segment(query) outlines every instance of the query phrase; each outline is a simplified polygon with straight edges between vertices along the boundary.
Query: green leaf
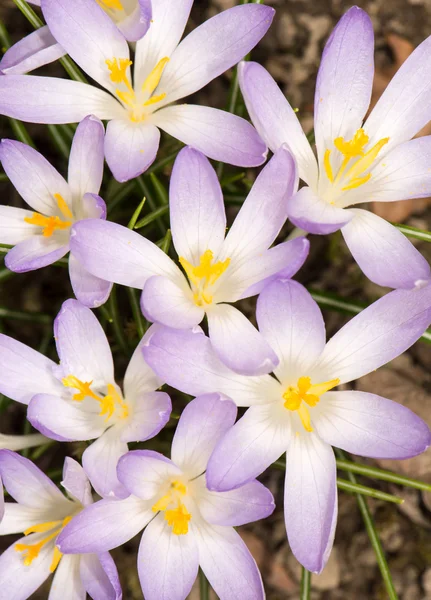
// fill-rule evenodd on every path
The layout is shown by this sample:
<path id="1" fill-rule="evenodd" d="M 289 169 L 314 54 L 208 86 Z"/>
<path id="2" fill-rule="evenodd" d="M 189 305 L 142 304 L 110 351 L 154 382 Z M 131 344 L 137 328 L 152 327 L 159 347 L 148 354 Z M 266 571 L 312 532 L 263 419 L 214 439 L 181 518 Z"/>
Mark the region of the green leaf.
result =
<path id="1" fill-rule="evenodd" d="M 339 469 L 359 474 L 368 477 L 391 482 L 396 484 L 430 492 L 431 492 L 431 484 L 430 484 L 417 480 L 393 473 L 389 471 L 355 462 L 339 459 L 337 459 L 336 464 Z"/>
<path id="2" fill-rule="evenodd" d="M 158 208 L 153 211 L 136 223 L 134 229 L 136 230 L 145 227 L 162 216 L 169 212 L 169 206 L 164 206 L 159 208 Z"/>
<path id="3" fill-rule="evenodd" d="M 402 224 L 392 223 L 398 229 L 405 235 L 409 237 L 413 237 L 413 238 L 428 242 L 431 242 L 431 231 L 422 230 L 409 226 Z"/>
<path id="4" fill-rule="evenodd" d="M 139 217 L 146 200 L 145 196 L 139 204 L 134 213 L 127 226 L 129 229 L 133 230 L 135 227 L 137 220 Z"/>

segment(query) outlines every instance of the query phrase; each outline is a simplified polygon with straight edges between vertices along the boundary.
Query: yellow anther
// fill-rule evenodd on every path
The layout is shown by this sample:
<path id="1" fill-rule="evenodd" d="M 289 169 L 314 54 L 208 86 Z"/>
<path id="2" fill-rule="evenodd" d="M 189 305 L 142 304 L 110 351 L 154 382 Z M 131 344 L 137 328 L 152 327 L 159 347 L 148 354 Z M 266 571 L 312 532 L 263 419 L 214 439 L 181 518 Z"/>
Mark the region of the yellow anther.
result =
<path id="1" fill-rule="evenodd" d="M 120 11 L 124 10 L 123 6 L 120 1 L 121 0 L 96 0 L 97 3 L 105 10 L 115 10 Z"/>
<path id="2" fill-rule="evenodd" d="M 332 183 L 334 182 L 334 178 L 331 164 L 330 159 L 331 151 L 332 150 L 328 149 L 325 151 L 324 158 L 324 166 L 326 174 L 330 182 Z"/>
<path id="3" fill-rule="evenodd" d="M 161 101 L 166 97 L 166 93 L 163 93 L 157 96 L 153 96 L 148 100 L 145 102 L 143 106 L 150 106 L 157 103 Z"/>
<path id="4" fill-rule="evenodd" d="M 117 59 L 116 57 L 111 60 L 107 59 L 106 63 L 110 72 L 110 77 L 111 81 L 118 84 L 125 83 L 128 88 L 131 88 L 130 82 L 129 82 L 127 74 L 127 69 L 133 64 L 131 60 L 124 58 Z"/>
<path id="5" fill-rule="evenodd" d="M 153 505 L 152 510 L 154 512 L 165 512 L 164 518 L 172 528 L 173 533 L 177 535 L 183 535 L 188 533 L 188 523 L 191 519 L 191 515 L 187 510 L 181 500 L 182 497 L 187 494 L 187 489 L 186 485 L 179 481 L 173 481 L 170 486 L 168 493 L 163 496 Z M 168 508 L 173 506 L 176 508 Z"/>
<path id="6" fill-rule="evenodd" d="M 142 86 L 142 91 L 151 95 L 155 90 L 159 84 L 161 78 L 166 64 L 171 60 L 167 57 L 165 57 L 160 60 L 145 80 Z"/>
<path id="7" fill-rule="evenodd" d="M 364 153 L 363 150 L 369 140 L 369 136 L 364 133 L 366 132 L 362 129 L 358 129 L 354 136 L 351 140 L 346 142 L 343 137 L 339 137 L 334 140 L 334 145 L 339 151 L 342 154 L 346 157 L 352 158 L 358 156 L 363 156 Z"/>
<path id="8" fill-rule="evenodd" d="M 72 396 L 73 400 L 78 401 L 83 401 L 86 397 L 90 397 L 96 400 L 101 399 L 91 390 L 90 386 L 92 385 L 93 381 L 88 382 L 84 382 L 72 375 L 70 375 L 62 379 L 62 382 L 65 387 L 78 389 L 80 391 Z"/>
<path id="9" fill-rule="evenodd" d="M 369 151 L 364 154 L 362 158 L 355 163 L 349 170 L 347 174 L 351 179 L 359 178 L 359 176 L 372 166 L 372 165 L 383 146 L 389 142 L 389 138 L 383 138 L 376 143 Z"/>
<path id="10" fill-rule="evenodd" d="M 213 296 L 209 293 L 208 288 L 212 286 L 226 270 L 231 262 L 229 257 L 224 262 L 219 261 L 212 265 L 213 258 L 213 254 L 211 250 L 207 250 L 200 258 L 199 265 L 194 266 L 184 258 L 180 256 L 179 261 L 186 273 L 192 285 L 194 293 L 193 297 L 195 302 L 198 306 L 202 306 L 206 304 L 212 304 Z"/>
<path id="11" fill-rule="evenodd" d="M 24 217 L 24 222 L 44 228 L 42 232 L 44 237 L 51 237 L 56 230 L 66 230 L 72 225 L 73 215 L 69 207 L 63 197 L 57 193 L 54 197 L 60 210 L 65 217 L 72 220 L 68 221 L 63 221 L 59 216 L 46 216 L 36 212 L 33 213 L 32 217 Z"/>
<path id="12" fill-rule="evenodd" d="M 339 378 L 317 384 L 311 384 L 311 377 L 302 377 L 298 379 L 297 386 L 289 386 L 283 396 L 285 409 L 297 412 L 306 431 L 313 431 L 310 422 L 310 414 L 305 404 L 311 407 L 315 407 L 320 400 L 320 396 L 337 386 L 340 382 Z"/>
<path id="13" fill-rule="evenodd" d="M 92 391 L 90 387 L 94 381 L 84 382 L 72 375 L 70 375 L 62 379 L 62 382 L 65 387 L 78 389 L 78 393 L 73 395 L 72 399 L 79 402 L 88 397 L 93 399 L 99 402 L 101 410 L 99 414 L 101 416 L 106 415 L 106 422 L 113 416 L 117 409 L 121 409 L 122 413 L 119 417 L 123 419 L 129 417 L 129 410 L 128 405 L 123 399 L 113 384 L 107 384 L 107 394 L 103 396 L 97 394 Z"/>
<path id="14" fill-rule="evenodd" d="M 54 197 L 60 210 L 64 217 L 68 218 L 69 219 L 73 219 L 73 215 L 68 205 L 61 194 L 57 193 L 53 195 L 55 196 Z"/>
<path id="15" fill-rule="evenodd" d="M 35 559 L 39 556 L 41 550 L 47 543 L 56 538 L 66 525 L 71 521 L 72 517 L 68 515 L 65 519 L 56 521 L 37 524 L 28 528 L 24 533 L 26 536 L 32 533 L 44 533 L 50 531 L 52 532 L 36 544 L 27 544 L 19 543 L 15 544 L 15 550 L 18 552 L 24 552 L 23 559 L 24 566 L 30 566 Z M 62 554 L 56 547 L 53 553 L 53 559 L 49 571 L 54 572 L 61 560 Z"/>
<path id="16" fill-rule="evenodd" d="M 177 535 L 184 535 L 188 533 L 188 524 L 191 518 L 191 516 L 186 509 L 184 505 L 180 503 L 180 505 L 175 509 L 170 510 L 166 510 L 165 515 L 165 519 L 172 528 L 173 533 Z"/>

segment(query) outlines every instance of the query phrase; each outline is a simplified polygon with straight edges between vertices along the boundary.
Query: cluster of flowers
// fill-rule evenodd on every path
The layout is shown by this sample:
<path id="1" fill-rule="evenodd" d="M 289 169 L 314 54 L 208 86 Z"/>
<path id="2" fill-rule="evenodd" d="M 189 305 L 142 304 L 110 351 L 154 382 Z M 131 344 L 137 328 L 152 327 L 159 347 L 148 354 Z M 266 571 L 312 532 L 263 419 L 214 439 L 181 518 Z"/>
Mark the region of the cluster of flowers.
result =
<path id="1" fill-rule="evenodd" d="M 10 450 L 0 450 L 0 475 L 5 489 L 16 502 L 2 503 L 0 535 L 25 532 L 0 558 L 0 599 L 25 600 L 55 571 L 49 598 L 120 600 L 121 590 L 115 565 L 108 552 L 142 531 L 137 570 L 147 600 L 184 600 L 201 567 L 220 599 L 263 599 L 264 593 L 257 565 L 234 527 L 269 516 L 274 509 L 273 496 L 256 478 L 286 451 L 285 521 L 291 551 L 308 570 L 320 573 L 329 558 L 337 519 L 336 465 L 331 445 L 367 457 L 406 459 L 424 451 L 431 442 L 429 427 L 407 408 L 373 394 L 337 388 L 373 371 L 408 349 L 431 323 L 431 278 L 429 264 L 398 230 L 374 214 L 351 206 L 373 200 L 390 201 L 431 195 L 431 137 L 410 140 L 431 118 L 431 39 L 426 40 L 400 69 L 364 124 L 373 80 L 373 33 L 369 17 L 355 6 L 343 16 L 326 45 L 317 81 L 315 108 L 316 158 L 294 112 L 267 71 L 255 62 L 239 64 L 239 82 L 252 122 L 213 108 L 176 103 L 237 63 L 258 43 L 270 26 L 275 10 L 260 4 L 239 5 L 210 19 L 181 40 L 193 0 L 111 0 L 40 0 L 47 25 L 13 46 L 0 62 L 0 114 L 27 121 L 47 124 L 79 122 L 71 149 L 67 182 L 36 150 L 14 140 L 1 141 L 0 160 L 9 179 L 32 210 L 0 206 L 0 242 L 14 246 L 5 258 L 7 267 L 21 273 L 51 264 L 68 253 L 70 277 L 76 298 L 65 301 L 53 327 L 60 364 L 5 335 L 0 335 L 0 392 L 28 406 L 27 419 L 43 435 L 58 441 L 93 441 L 84 452 L 81 465 L 66 457 L 62 482 L 67 498 L 32 462 Z M 271 247 L 287 219 L 307 232 L 325 234 L 339 230 L 366 277 L 394 290 L 358 314 L 325 345 L 325 326 L 320 310 L 305 288 L 291 279 L 307 258 L 310 243 L 304 236 Z M 170 183 L 170 223 L 179 265 L 151 241 L 121 225 L 106 221 L 106 205 L 99 195 L 105 158 L 116 180 L 124 182 L 143 173 L 156 158 L 161 128 L 186 144 L 175 161 Z M 91 309 L 107 301 L 113 282 L 142 290 L 141 309 L 151 325 L 129 361 L 122 390 L 116 383 L 111 352 L 105 333 Z M 209 158 L 247 167 L 264 163 L 268 146 L 274 154 L 257 178 L 227 235 L 223 193 Z M 165 383 L 193 396 L 177 422 L 170 459 L 152 450 L 128 451 L 128 443 L 154 438 L 171 416 L 171 397 L 158 390 Z M 66 53 L 100 86 L 26 74 Z M 231 303 L 257 294 L 257 328 Z M 133 82 L 128 41 L 135 42 Z M 250 407 L 236 423 L 237 407 Z M 208 336 L 198 327 L 206 315 Z M 94 503 L 90 483 L 102 499 Z M 299 177 L 307 184 L 298 191 Z"/>

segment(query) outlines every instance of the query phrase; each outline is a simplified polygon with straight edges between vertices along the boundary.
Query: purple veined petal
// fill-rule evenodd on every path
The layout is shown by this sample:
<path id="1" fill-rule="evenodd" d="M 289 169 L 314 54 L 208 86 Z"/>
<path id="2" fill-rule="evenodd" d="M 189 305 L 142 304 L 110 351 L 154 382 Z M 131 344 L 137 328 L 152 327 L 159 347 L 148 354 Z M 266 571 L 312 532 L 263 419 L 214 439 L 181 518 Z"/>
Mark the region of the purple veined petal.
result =
<path id="1" fill-rule="evenodd" d="M 136 44 L 135 63 L 135 69 L 134 76 L 136 89 L 140 88 L 152 70 L 163 57 L 170 57 L 177 46 L 183 34 L 190 12 L 194 0 L 158 0 L 152 3 L 152 16 L 150 28 L 145 36 Z"/>
<path id="2" fill-rule="evenodd" d="M 286 266 L 276 273 L 272 274 L 259 282 L 248 287 L 240 298 L 245 298 L 260 294 L 268 285 L 277 279 L 289 279 L 295 275 L 303 265 L 309 255 L 310 243 L 308 239 L 304 237 L 299 237 L 288 241 L 268 250 L 265 257 L 262 261 L 262 266 L 269 263 L 273 264 L 273 259 L 281 253 L 285 259 Z"/>
<path id="3" fill-rule="evenodd" d="M 282 144 L 287 144 L 297 161 L 299 177 L 310 186 L 315 186 L 318 178 L 317 162 L 307 138 L 295 113 L 282 92 L 267 70 L 257 62 L 241 62 L 238 69 L 240 87 L 251 119 L 259 134 L 270 149 L 275 153 Z"/>
<path id="4" fill-rule="evenodd" d="M 225 111 L 209 107 L 189 104 L 182 104 L 163 108 L 155 113 L 150 117 L 152 123 L 170 135 L 187 145 L 192 146 L 209 158 L 237 166 L 247 167 L 258 166 L 264 163 L 267 155 L 267 148 L 252 125 L 244 119 Z"/>
<path id="5" fill-rule="evenodd" d="M 380 217 L 368 211 L 360 209 L 349 209 L 354 218 L 342 228 L 342 234 L 353 256 L 363 272 L 373 282 L 385 287 L 410 289 L 431 279 L 430 267 L 427 261 L 406 237 L 392 225 Z"/>
<path id="6" fill-rule="evenodd" d="M 148 278 L 155 275 L 163 275 L 176 280 L 184 277 L 176 265 L 161 249 L 138 233 L 118 224 L 97 219 L 88 219 L 75 224 L 72 228 L 70 244 L 73 253 L 87 270 L 102 279 L 136 288 L 143 289 Z"/>
<path id="7" fill-rule="evenodd" d="M 144 502 L 150 500 L 153 504 L 159 499 L 155 496 L 160 490 L 164 483 L 169 483 L 172 479 L 182 475 L 182 471 L 170 460 L 161 454 L 157 452 L 149 450 L 138 450 L 129 452 L 120 459 L 117 470 L 119 479 L 131 494 Z"/>
<path id="8" fill-rule="evenodd" d="M 103 87 L 115 94 L 118 84 L 111 80 L 109 69 L 105 61 L 115 59 L 129 59 L 129 50 L 127 42 L 112 21 L 96 2 L 89 2 L 85 0 L 75 0 L 72 6 L 68 0 L 41 0 L 43 14 L 53 36 L 80 67 L 97 82 Z"/>
<path id="9" fill-rule="evenodd" d="M 313 410 L 313 424 L 319 436 L 327 443 L 350 452 L 363 456 L 377 458 L 403 459 L 413 457 L 425 451 L 431 443 L 431 433 L 425 422 L 407 408 L 390 400 L 373 394 L 357 391 L 338 391 L 325 394 L 315 417 Z"/>
<path id="10" fill-rule="evenodd" d="M 131 496 L 123 500 L 106 499 L 97 502 L 87 507 L 68 524 L 59 535 L 57 539 L 57 545 L 61 552 L 67 554 L 101 553 L 122 545 L 131 539 L 141 531 L 154 516 L 154 512 L 151 509 L 150 505 L 135 497 Z"/>
<path id="11" fill-rule="evenodd" d="M 24 74 L 50 63 L 60 58 L 66 54 L 64 50 L 52 35 L 48 27 L 45 26 L 38 29 L 25 37 L 8 49 L 0 62 L 0 73 L 4 75 L 17 74 Z"/>
<path id="12" fill-rule="evenodd" d="M 103 434 L 107 427 L 104 416 L 103 418 L 96 412 L 90 412 L 82 409 L 78 402 L 64 400 L 61 396 L 38 393 L 34 395 L 30 401 L 28 410 L 27 417 L 31 424 L 45 436 L 58 441 L 85 441 L 97 438 Z"/>
<path id="13" fill-rule="evenodd" d="M 109 429 L 86 449 L 82 457 L 82 465 L 89 478 L 94 489 L 101 497 L 105 498 L 112 497 L 118 499 L 125 499 L 129 494 L 125 488 L 119 481 L 117 475 L 117 465 L 120 458 L 129 451 L 126 443 L 122 441 L 119 427 L 114 425 Z"/>
<path id="14" fill-rule="evenodd" d="M 122 600 L 122 594 L 117 568 L 110 554 L 106 552 L 99 555 L 95 554 L 85 554 L 80 557 L 80 574 L 82 582 L 87 592 L 93 600 Z"/>
<path id="15" fill-rule="evenodd" d="M 83 381 L 101 381 L 108 384 L 114 380 L 114 369 L 112 356 L 109 344 L 104 331 L 93 312 L 76 300 L 70 299 L 63 303 L 62 307 L 54 322 L 54 333 L 58 354 L 61 362 L 61 366 L 65 376 L 71 374 Z"/>
<path id="16" fill-rule="evenodd" d="M 61 509 L 72 506 L 70 502 L 66 499 L 54 483 L 37 467 L 29 460 L 14 452 L 7 450 L 0 450 L 0 473 L 4 487 L 16 502 L 25 506 L 38 509 L 56 505 Z"/>
<path id="17" fill-rule="evenodd" d="M 152 19 L 152 9 L 151 0 L 135 0 L 135 9 L 123 19 L 116 23 L 118 28 L 127 40 L 133 42 L 137 42 L 146 34 L 150 27 Z"/>
<path id="18" fill-rule="evenodd" d="M 228 304 L 216 304 L 211 306 L 207 313 L 209 336 L 215 351 L 223 363 L 235 372 L 245 375 L 262 375 L 273 371 L 279 362 L 276 354 L 262 335 L 238 309 Z"/>
<path id="19" fill-rule="evenodd" d="M 422 288 L 411 290 L 396 290 L 389 293 L 369 306 L 351 320 L 329 340 L 318 362 L 310 374 L 312 381 L 327 381 L 337 377 L 342 384 L 357 379 L 378 368 L 403 353 L 422 335 L 431 322 L 431 284 Z"/>
<path id="20" fill-rule="evenodd" d="M 193 294 L 185 279 L 179 281 L 179 285 L 171 279 L 167 277 L 157 276 L 152 276 L 145 283 L 141 298 L 141 308 L 148 321 L 160 323 L 167 326 L 180 329 L 189 329 L 199 324 L 202 320 L 205 314 L 204 309 L 196 304 L 193 300 Z"/>
<path id="21" fill-rule="evenodd" d="M 70 555 L 68 556 L 63 556 L 55 572 L 52 582 L 49 595 L 47 600 L 64 600 L 66 594 L 74 600 L 86 600 L 86 591 L 81 579 L 80 568 L 81 556 Z"/>
<path id="22" fill-rule="evenodd" d="M 73 291 L 78 301 L 83 305 L 89 308 L 95 308 L 101 306 L 108 300 L 113 284 L 97 277 L 88 272 L 74 256 L 70 252 L 69 259 L 69 274 Z"/>
<path id="23" fill-rule="evenodd" d="M 266 403 L 278 395 L 279 384 L 271 377 L 266 375 L 249 377 L 235 373 L 221 362 L 214 350 L 209 339 L 199 331 L 178 330 L 162 327 L 154 333 L 143 348 L 144 356 L 147 362 L 153 369 L 165 382 L 183 392 L 196 396 L 216 392 L 227 396 L 234 401 L 237 406 L 247 406 Z"/>
<path id="24" fill-rule="evenodd" d="M 86 506 L 93 503 L 91 486 L 87 476 L 84 470 L 78 462 L 70 457 L 66 457 L 65 460 L 63 470 L 63 479 L 61 482 L 62 487 L 77 501 Z"/>
<path id="25" fill-rule="evenodd" d="M 214 525 L 229 526 L 238 526 L 253 522 L 267 517 L 272 514 L 275 508 L 274 498 L 269 489 L 256 480 L 254 480 L 236 489 L 224 492 L 213 492 L 209 491 L 203 495 L 199 502 L 199 509 L 202 516 L 207 522 Z"/>
<path id="26" fill-rule="evenodd" d="M 253 406 L 245 414 L 225 435 L 218 443 L 208 463 L 206 475 L 208 489 L 222 492 L 238 488 L 253 480 L 267 468 L 285 452 L 291 436 L 291 427 L 289 411 L 285 409 L 281 402 L 274 402 L 260 406 Z"/>
<path id="27" fill-rule="evenodd" d="M 20 534 L 36 524 L 54 520 L 61 520 L 68 516 L 76 507 L 70 503 L 52 504 L 45 504 L 38 507 L 31 507 L 21 504 L 13 502 L 6 502 L 4 506 L 4 515 L 0 525 L 0 535 Z"/>
<path id="28" fill-rule="evenodd" d="M 144 441 L 157 435 L 169 420 L 172 408 L 171 400 L 168 394 L 161 392 L 143 393 L 136 398 L 132 414 L 128 423 L 121 432 L 121 442 L 133 442 Z"/>
<path id="29" fill-rule="evenodd" d="M 231 257 L 233 263 L 261 253 L 269 248 L 274 241 L 285 222 L 287 217 L 287 200 L 297 189 L 298 178 L 295 160 L 285 145 L 284 147 L 280 148 L 259 174 L 253 186 L 227 235 L 221 251 L 221 257 Z"/>
<path id="30" fill-rule="evenodd" d="M 171 456 L 173 461 L 192 478 L 201 475 L 206 469 L 208 461 L 217 443 L 235 422 L 237 409 L 234 403 L 219 394 L 207 394 L 198 397 L 190 402 L 183 411 L 175 432 L 172 444 Z"/>
<path id="31" fill-rule="evenodd" d="M 88 115 L 93 114 L 102 119 L 114 119 L 124 117 L 124 108 L 110 94 L 93 86 L 79 82 L 57 78 L 21 75 L 0 76 L 0 114 L 28 122 L 35 123 L 58 124 L 79 122 Z"/>
<path id="32" fill-rule="evenodd" d="M 304 432 L 297 436 L 292 436 L 286 456 L 286 473 L 284 503 L 286 529 L 290 547 L 297 560 L 308 570 L 317 573 L 322 571 L 328 559 L 332 548 L 336 525 L 337 507 L 336 466 L 332 448 L 321 440 L 314 434 Z"/>
<path id="33" fill-rule="evenodd" d="M 190 531 L 184 535 L 175 535 L 163 515 L 159 514 L 145 529 L 140 543 L 138 557 L 138 573 L 143 593 L 146 600 L 158 600 L 165 598 L 171 600 L 182 600 L 187 597 L 198 574 L 199 560 L 198 548 L 195 537 Z M 151 564 L 151 568 L 147 567 Z"/>
<path id="34" fill-rule="evenodd" d="M 370 148 L 382 138 L 389 137 L 389 141 L 378 155 L 380 159 L 397 145 L 409 140 L 427 124 L 430 119 L 431 111 L 431 83 L 429 75 L 431 67 L 430 49 L 431 45 L 431 37 L 429 37 L 419 45 L 398 70 L 379 99 L 363 127 L 370 137 Z"/>
<path id="35" fill-rule="evenodd" d="M 26 218 L 31 219 L 33 215 L 33 211 L 10 206 L 0 206 L 0 243 L 5 244 L 15 245 L 31 237 L 40 233 L 40 228 L 25 221 Z"/>
<path id="36" fill-rule="evenodd" d="M 160 140 L 160 132 L 158 128 L 149 123 L 135 123 L 128 119 L 123 118 L 113 120 L 108 123 L 105 141 L 105 150 L 106 160 L 111 171 L 117 181 L 123 182 L 128 181 L 138 176 L 149 168 L 154 161 L 158 151 Z"/>
<path id="37" fill-rule="evenodd" d="M 217 256 L 225 237 L 226 225 L 226 216 L 222 192 L 215 170 L 204 155 L 190 147 L 186 147 L 180 151 L 175 161 L 170 182 L 170 219 L 173 241 L 178 256 L 183 257 L 193 264 L 199 264 L 199 259 L 204 252 L 209 249 Z"/>
<path id="38" fill-rule="evenodd" d="M 334 139 L 341 137 L 349 141 L 361 126 L 370 102 L 374 71 L 374 37 L 372 23 L 366 12 L 355 6 L 345 13 L 333 31 L 326 45 L 323 53 L 316 84 L 314 111 L 314 123 L 319 162 L 323 165 L 323 157 L 326 149 L 334 149 Z"/>
<path id="39" fill-rule="evenodd" d="M 142 350 L 155 331 L 161 327 L 158 325 L 151 325 L 136 348 L 129 363 L 125 373 L 123 387 L 124 391 L 124 395 L 128 400 L 135 401 L 144 393 L 149 392 L 153 392 L 163 385 L 164 381 L 159 378 L 145 361 Z"/>
<path id="40" fill-rule="evenodd" d="M 288 200 L 288 216 L 292 223 L 310 233 L 324 235 L 335 232 L 348 223 L 353 217 L 352 211 L 339 208 L 330 204 L 317 196 L 309 187 L 303 187 Z"/>
<path id="41" fill-rule="evenodd" d="M 72 142 L 69 160 L 68 178 L 68 182 L 74 196 L 81 199 L 86 193 L 91 193 L 98 194 L 102 183 L 104 162 L 104 127 L 102 122 L 96 117 L 90 115 L 83 120 L 78 126 Z"/>
<path id="42" fill-rule="evenodd" d="M 211 586 L 219 597 L 225 600 L 236 600 L 240 598 L 247 598 L 255 600 L 264 600 L 265 594 L 260 574 L 256 563 L 247 547 L 239 535 L 233 528 L 213 526 L 205 523 L 192 526 L 198 544 L 200 565 Z"/>
<path id="43" fill-rule="evenodd" d="M 27 145 L 17 141 L 3 139 L 0 145 L 0 160 L 8 177 L 20 195 L 31 208 L 45 215 L 64 217 L 54 197 L 55 194 L 60 194 L 71 209 L 72 198 L 71 191 L 66 181 L 58 172 L 39 152 Z"/>
<path id="44" fill-rule="evenodd" d="M 0 392 L 12 399 L 27 405 L 36 392 L 52 394 L 59 393 L 62 387 L 53 375 L 53 371 L 56 367 L 55 363 L 40 353 L 16 340 L 0 333 Z"/>
<path id="45" fill-rule="evenodd" d="M 280 381 L 296 384 L 293 380 L 297 374 L 304 375 L 320 356 L 325 346 L 326 337 L 324 321 L 320 309 L 307 290 L 298 282 L 286 280 L 277 280 L 263 290 L 258 299 L 256 313 L 257 322 L 261 333 L 277 354 L 280 363 L 275 372 Z"/>
<path id="46" fill-rule="evenodd" d="M 171 103 L 194 93 L 237 63 L 260 41 L 270 27 L 275 12 L 273 8 L 263 5 L 257 5 L 235 6 L 220 13 L 209 19 L 195 29 L 182 41 L 174 52 L 163 73 L 158 89 L 158 93 L 167 93 L 161 104 Z"/>
<path id="47" fill-rule="evenodd" d="M 58 239 L 54 236 L 50 237 L 45 237 L 41 235 L 35 235 L 19 243 L 9 251 L 5 258 L 5 265 L 12 271 L 19 273 L 29 272 L 52 264 L 64 256 L 69 252 L 69 244 L 62 239 Z"/>

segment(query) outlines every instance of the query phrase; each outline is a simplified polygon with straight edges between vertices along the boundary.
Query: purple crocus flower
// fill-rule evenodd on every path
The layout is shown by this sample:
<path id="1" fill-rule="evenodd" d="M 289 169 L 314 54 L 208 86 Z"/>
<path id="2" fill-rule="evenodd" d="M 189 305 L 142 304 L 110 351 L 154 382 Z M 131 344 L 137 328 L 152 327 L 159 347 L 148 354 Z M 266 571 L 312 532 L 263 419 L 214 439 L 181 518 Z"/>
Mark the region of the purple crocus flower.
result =
<path id="1" fill-rule="evenodd" d="M 374 394 L 357 391 L 329 391 L 337 386 L 357 379 L 395 358 L 415 342 L 431 322 L 431 286 L 413 290 L 396 290 L 377 301 L 351 320 L 325 346 L 325 328 L 320 310 L 307 291 L 296 281 L 280 280 L 270 284 L 259 296 L 256 316 L 260 330 L 280 358 L 273 375 L 247 377 L 236 374 L 219 362 L 208 338 L 201 333 L 164 328 L 157 331 L 143 348 L 144 356 L 156 373 L 181 391 L 196 395 L 215 390 L 229 397 L 239 406 L 251 407 L 218 443 L 209 461 L 206 473 L 208 488 L 223 492 L 244 485 L 262 472 L 286 451 L 285 520 L 290 546 L 297 559 L 310 571 L 320 572 L 325 565 L 332 547 L 337 515 L 336 466 L 331 445 L 367 457 L 402 459 L 422 453 L 430 444 L 430 432 L 426 424 L 407 408 Z"/>
<path id="2" fill-rule="evenodd" d="M 62 600 L 66 597 L 76 600 L 85 600 L 87 592 L 93 600 L 121 600 L 122 593 L 115 563 L 107 552 L 81 555 L 63 556 L 56 546 L 56 539 L 67 523 L 71 523 L 82 510 L 93 502 L 90 484 L 81 466 L 71 458 L 65 458 L 62 485 L 69 497 L 64 496 L 51 480 L 29 460 L 9 450 L 0 450 L 0 472 L 5 488 L 16 503 L 5 502 L 5 514 L 0 526 L 0 536 L 24 532 L 24 536 L 0 555 L 0 599 L 27 600 L 51 574 L 55 572 L 48 600 Z"/>
<path id="3" fill-rule="evenodd" d="M 141 349 L 155 329 L 150 329 L 136 349 L 128 366 L 124 379 L 124 394 L 115 382 L 112 356 L 105 333 L 92 311 L 75 300 L 67 300 L 55 320 L 54 331 L 60 366 L 38 352 L 5 335 L 0 335 L 0 391 L 18 402 L 29 404 L 27 416 L 32 425 L 47 437 L 60 441 L 97 440 L 89 445 L 83 455 L 83 465 L 99 495 L 124 497 L 128 494 L 116 477 L 117 460 L 128 451 L 128 442 L 141 441 L 154 437 L 170 419 L 171 401 L 166 393 L 154 391 L 163 383 L 145 363 Z"/>
<path id="4" fill-rule="evenodd" d="M 174 436 L 170 460 L 157 452 L 149 451 L 134 451 L 121 458 L 118 467 L 118 476 L 130 493 L 130 497 L 124 500 L 102 500 L 86 510 L 67 526 L 57 540 L 58 547 L 63 553 L 102 552 L 125 543 L 146 527 L 141 540 L 138 558 L 138 571 L 145 600 L 184 600 L 189 594 L 200 565 L 220 600 L 254 599 L 263 600 L 264 594 L 261 578 L 256 563 L 234 527 L 266 517 L 274 511 L 273 495 L 259 481 L 253 480 L 231 492 L 214 492 L 207 489 L 205 472 L 208 460 L 218 441 L 234 423 L 237 411 L 234 403 L 216 394 L 208 394 L 195 399 L 183 411 Z"/>
<path id="5" fill-rule="evenodd" d="M 143 289 L 141 304 L 144 313 L 149 320 L 180 329 L 190 328 L 200 323 L 207 316 L 211 340 L 221 358 L 233 369 L 243 373 L 269 372 L 278 361 L 274 353 L 247 318 L 228 303 L 257 294 L 280 270 L 286 278 L 292 276 L 302 265 L 308 253 L 310 243 L 302 237 L 270 248 L 285 221 L 288 197 L 296 190 L 297 179 L 294 161 L 288 150 L 281 148 L 261 172 L 226 237 L 226 217 L 221 188 L 214 170 L 207 159 L 198 151 L 187 148 L 181 151 L 175 163 L 170 186 L 170 212 L 173 241 L 186 277 L 174 262 L 154 244 L 137 233 L 117 224 L 90 220 L 73 228 L 71 241 L 74 252 L 90 272 L 109 281 Z"/>
<path id="6" fill-rule="evenodd" d="M 207 107 L 187 104 L 168 106 L 180 99 L 194 93 L 235 64 L 257 44 L 270 26 L 274 13 L 273 8 L 255 4 L 234 7 L 217 15 L 198 27 L 179 44 L 194 0 L 157 0 L 153 7 L 153 22 L 147 34 L 137 43 L 132 84 L 129 48 L 125 39 L 106 14 L 93 2 L 86 0 L 42 0 L 41 5 L 52 35 L 85 72 L 106 90 L 79 82 L 54 78 L 18 75 L 0 77 L 0 114 L 30 122 L 47 123 L 69 123 L 79 121 L 90 113 L 109 121 L 105 142 L 105 155 L 114 177 L 120 181 L 127 181 L 145 171 L 155 159 L 159 146 L 160 128 L 187 144 L 191 144 L 211 158 L 242 166 L 254 166 L 264 163 L 267 148 L 255 130 L 247 121 L 227 112 Z"/>
<path id="7" fill-rule="evenodd" d="M 48 26 L 44 26 L 25 37 L 8 49 L 0 61 L 0 74 L 6 75 L 15 74 L 24 74 L 50 63 L 64 56 L 66 52 L 51 33 Z M 152 13 L 151 0 L 85 0 L 90 3 L 97 4 L 112 20 L 128 41 L 137 41 L 144 36 L 150 25 Z M 41 6 L 40 0 L 28 0 L 30 4 Z"/>
<path id="8" fill-rule="evenodd" d="M 106 219 L 106 205 L 98 194 L 102 182 L 104 157 L 103 153 L 104 129 L 100 120 L 89 115 L 78 126 L 73 141 L 69 161 L 68 183 L 58 172 L 39 152 L 21 142 L 5 139 L 0 143 L 0 160 L 8 177 L 21 196 L 34 211 L 8 206 L 0 206 L 0 243 L 15 245 L 5 258 L 5 264 L 10 270 L 20 273 L 35 270 L 51 264 L 69 252 L 70 229 L 73 224 L 87 218 Z M 112 284 L 91 275 L 71 252 L 69 259 L 69 272 L 73 290 L 77 298 L 85 305 L 95 307 L 105 303 L 110 293 Z"/>
<path id="9" fill-rule="evenodd" d="M 252 121 L 267 144 L 273 151 L 286 142 L 297 160 L 300 178 L 307 184 L 289 202 L 289 218 L 299 227 L 312 233 L 325 234 L 341 229 L 345 241 L 358 264 L 368 278 L 382 286 L 410 289 L 430 279 L 430 268 L 427 262 L 402 233 L 384 220 L 371 212 L 351 206 L 372 201 L 384 202 L 429 196 L 431 192 L 431 136 L 410 140 L 431 118 L 431 37 L 424 41 L 402 65 L 363 124 L 370 100 L 373 80 L 373 56 L 374 46 L 372 24 L 366 13 L 354 6 L 341 19 L 328 41 L 323 54 L 316 85 L 314 114 L 317 160 L 293 110 L 267 71 L 256 63 L 243 63 L 240 67 L 240 84 Z"/>

